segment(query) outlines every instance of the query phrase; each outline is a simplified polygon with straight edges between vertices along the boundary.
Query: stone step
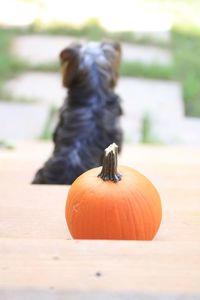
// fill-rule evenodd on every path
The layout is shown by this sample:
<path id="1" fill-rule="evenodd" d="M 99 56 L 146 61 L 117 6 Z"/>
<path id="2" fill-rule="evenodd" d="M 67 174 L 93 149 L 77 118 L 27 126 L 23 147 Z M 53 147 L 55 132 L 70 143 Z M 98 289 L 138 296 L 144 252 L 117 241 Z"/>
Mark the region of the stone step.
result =
<path id="1" fill-rule="evenodd" d="M 176 82 L 172 82 L 153 80 L 149 80 L 134 78 L 121 78 L 117 90 L 123 99 L 124 115 L 123 122 L 126 134 L 128 140 L 135 142 L 141 141 L 141 128 L 143 119 L 147 116 L 150 120 L 150 126 L 149 130 L 156 140 L 165 143 L 171 143 L 178 139 L 179 132 L 176 131 L 177 124 L 181 123 L 184 117 L 184 109 L 181 92 L 181 88 L 180 84 Z"/>
<path id="2" fill-rule="evenodd" d="M 5 87 L 7 90 L 17 97 L 23 97 L 29 99 L 35 99 L 35 100 L 48 105 L 54 104 L 58 106 L 62 104 L 66 92 L 61 83 L 61 77 L 59 73 L 55 73 L 33 72 L 27 72 L 20 75 L 16 78 L 8 81 Z"/>
<path id="3" fill-rule="evenodd" d="M 11 141 L 12 140 L 23 139 L 38 138 L 41 134 L 48 116 L 48 111 L 49 111 L 48 107 L 42 104 L 38 104 L 10 103 L 4 101 L 0 101 L 0 140 L 7 140 Z"/>
<path id="4" fill-rule="evenodd" d="M 172 57 L 171 52 L 167 49 L 163 49 L 155 46 L 145 45 L 146 46 L 140 45 L 134 45 L 126 43 L 123 43 L 122 46 L 123 55 L 123 59 L 126 60 L 140 62 L 146 64 L 151 64 L 155 63 L 161 65 L 170 65 L 172 62 Z"/>
<path id="5" fill-rule="evenodd" d="M 185 118 L 183 122 L 180 124 L 180 128 L 179 129 L 181 141 L 186 144 L 191 145 L 200 145 L 200 120 L 199 118 L 195 118 L 189 117 L 187 118 Z"/>
<path id="6" fill-rule="evenodd" d="M 58 61 L 58 56 L 61 50 L 71 43 L 77 41 L 77 38 L 60 36 L 56 36 L 34 35 L 26 35 L 24 36 L 20 36 L 14 39 L 12 50 L 13 49 L 14 54 L 27 61 L 32 64 L 37 64 L 51 62 Z"/>

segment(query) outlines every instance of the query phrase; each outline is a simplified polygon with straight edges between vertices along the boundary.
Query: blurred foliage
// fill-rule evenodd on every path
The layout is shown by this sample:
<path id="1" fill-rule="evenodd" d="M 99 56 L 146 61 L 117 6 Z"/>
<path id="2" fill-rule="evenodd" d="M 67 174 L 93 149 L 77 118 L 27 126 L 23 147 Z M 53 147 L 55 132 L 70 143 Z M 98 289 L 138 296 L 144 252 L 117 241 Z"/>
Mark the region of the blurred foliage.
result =
<path id="1" fill-rule="evenodd" d="M 121 67 L 120 74 L 124 76 L 135 77 L 139 77 L 157 79 L 170 80 L 174 78 L 174 70 L 173 66 L 167 66 L 154 63 L 148 64 L 143 63 L 134 61 L 124 61 L 121 63 Z"/>
<path id="2" fill-rule="evenodd" d="M 0 81 L 0 101 L 15 102 L 30 104 L 28 103 L 35 103 L 39 100 L 33 97 L 21 96 L 15 95 L 9 90 L 5 86 L 4 81 Z"/>
<path id="3" fill-rule="evenodd" d="M 27 68 L 27 64 L 23 61 L 13 55 L 11 46 L 12 44 L 13 37 L 15 36 L 14 31 L 9 31 L 2 29 L 0 29 L 0 80 L 3 79 L 7 78 L 13 75 L 13 76 Z"/>
<path id="4" fill-rule="evenodd" d="M 162 144 L 162 141 L 153 134 L 153 129 L 152 131 L 153 123 L 153 122 L 149 113 L 145 113 L 143 116 L 141 123 L 141 133 L 140 142 L 144 144 Z"/>
<path id="5" fill-rule="evenodd" d="M 149 36 L 149 34 L 145 34 L 141 35 L 136 33 L 132 31 L 128 31 L 110 32 L 103 28 L 97 19 L 94 18 L 89 20 L 81 26 L 75 26 L 70 24 L 62 23 L 57 23 L 55 22 L 45 26 L 40 23 L 42 22 L 36 21 L 26 28 L 27 32 L 34 33 L 44 34 L 57 35 L 64 35 L 76 37 L 80 38 L 84 38 L 87 40 L 99 41 L 100 40 L 116 40 L 122 42 L 156 45 L 162 47 L 168 47 L 168 42 L 164 40 L 157 38 L 153 36 Z"/>
<path id="6" fill-rule="evenodd" d="M 0 99 L 4 99 L 10 101 L 14 99 L 10 92 L 5 89 L 4 85 L 4 81 L 27 69 L 28 65 L 23 61 L 15 57 L 12 52 L 12 44 L 13 38 L 15 34 L 14 30 L 5 30 L 0 28 Z"/>
<path id="7" fill-rule="evenodd" d="M 196 116 L 200 117 L 200 86 L 199 82 L 200 74 L 200 30 L 196 29 L 191 31 L 191 28 L 179 28 L 177 27 L 172 30 L 172 48 L 174 55 L 174 61 L 175 69 L 174 67 L 175 76 L 177 80 L 181 81 L 183 90 L 183 95 L 185 102 L 186 115 Z"/>
<path id="8" fill-rule="evenodd" d="M 91 19 L 80 27 L 75 26 L 63 23 L 56 23 L 56 22 L 49 24 L 51 25 L 44 26 L 39 22 L 37 20 L 28 27 L 27 30 L 33 33 L 42 33 L 56 35 L 65 35 L 77 37 L 87 37 L 87 39 L 95 40 L 99 40 L 103 38 L 106 34 L 106 30 L 104 30 L 96 19 Z"/>
<path id="9" fill-rule="evenodd" d="M 15 144 L 4 140 L 0 140 L 0 149 L 4 149 L 13 150 L 16 148 Z"/>
<path id="10" fill-rule="evenodd" d="M 30 67 L 32 71 L 50 72 L 58 72 L 60 70 L 60 66 L 59 61 L 55 62 L 49 62 L 48 64 L 48 62 L 36 64 L 31 66 Z"/>
<path id="11" fill-rule="evenodd" d="M 58 112 L 58 108 L 56 106 L 52 105 L 49 109 L 49 111 L 46 122 L 45 123 L 43 130 L 39 138 L 43 140 L 48 140 L 52 139 L 52 134 L 55 127 L 56 122 L 57 120 Z"/>
<path id="12" fill-rule="evenodd" d="M 168 80 L 176 80 L 182 83 L 186 114 L 193 116 L 200 116 L 200 86 L 199 82 L 200 74 L 200 29 L 193 26 L 180 25 L 173 28 L 171 32 L 171 43 L 163 42 L 150 36 L 142 36 L 132 32 L 108 32 L 94 19 L 89 21 L 80 27 L 74 27 L 70 25 L 62 24 L 56 24 L 44 28 L 37 22 L 26 28 L 22 28 L 0 29 L 0 98 L 5 98 L 12 99 L 12 95 L 3 89 L 3 83 L 6 79 L 26 70 L 41 71 L 59 71 L 59 63 L 57 62 L 34 65 L 30 65 L 22 60 L 15 57 L 11 51 L 11 45 L 13 38 L 18 34 L 31 33 L 67 35 L 84 38 L 90 40 L 106 40 L 106 39 L 122 41 L 130 43 L 147 44 L 155 45 L 170 48 L 174 57 L 173 65 L 165 66 L 154 63 L 148 64 L 132 61 L 122 61 L 120 73 L 125 76 L 130 76 Z"/>
<path id="13" fill-rule="evenodd" d="M 152 128 L 151 130 L 152 125 L 151 120 L 149 114 L 145 114 L 142 119 L 141 134 L 141 138 L 140 142 L 143 143 L 150 143 L 151 141 L 151 132 Z"/>

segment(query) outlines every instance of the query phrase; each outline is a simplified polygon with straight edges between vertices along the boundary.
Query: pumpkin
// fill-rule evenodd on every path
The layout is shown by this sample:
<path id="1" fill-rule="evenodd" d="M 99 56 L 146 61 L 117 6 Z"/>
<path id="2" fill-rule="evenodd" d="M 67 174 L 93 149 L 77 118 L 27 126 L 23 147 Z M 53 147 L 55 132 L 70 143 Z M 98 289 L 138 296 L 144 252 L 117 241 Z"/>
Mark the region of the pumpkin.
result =
<path id="1" fill-rule="evenodd" d="M 102 168 L 95 168 L 88 171 L 79 176 L 73 183 L 69 190 L 66 205 L 65 215 L 69 230 L 73 238 L 78 239 L 95 239 L 128 240 L 152 240 L 157 232 L 161 222 L 162 211 L 160 198 L 156 189 L 150 181 L 143 175 L 137 171 L 129 167 L 121 166 L 117 169 L 117 156 L 118 148 L 116 144 L 111 144 L 105 151 Z"/>

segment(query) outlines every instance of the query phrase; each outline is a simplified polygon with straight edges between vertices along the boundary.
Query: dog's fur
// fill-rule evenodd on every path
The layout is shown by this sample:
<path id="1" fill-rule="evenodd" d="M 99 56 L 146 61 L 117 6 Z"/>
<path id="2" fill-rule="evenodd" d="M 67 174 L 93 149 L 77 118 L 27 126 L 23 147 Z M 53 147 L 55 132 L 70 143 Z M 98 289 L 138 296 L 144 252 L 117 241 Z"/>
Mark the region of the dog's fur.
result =
<path id="1" fill-rule="evenodd" d="M 55 146 L 52 155 L 40 170 L 38 170 L 32 183 L 37 184 L 70 184 L 81 174 L 89 169 L 100 165 L 104 149 L 110 144 L 114 142 L 118 145 L 120 151 L 122 143 L 122 131 L 119 124 L 119 117 L 122 113 L 119 96 L 114 93 L 113 89 L 117 83 L 119 68 L 121 57 L 121 49 L 118 43 L 89 43 L 84 46 L 77 44 L 71 45 L 60 53 L 60 58 L 62 70 L 64 87 L 68 88 L 68 95 L 60 111 L 59 120 L 53 135 L 53 139 Z"/>

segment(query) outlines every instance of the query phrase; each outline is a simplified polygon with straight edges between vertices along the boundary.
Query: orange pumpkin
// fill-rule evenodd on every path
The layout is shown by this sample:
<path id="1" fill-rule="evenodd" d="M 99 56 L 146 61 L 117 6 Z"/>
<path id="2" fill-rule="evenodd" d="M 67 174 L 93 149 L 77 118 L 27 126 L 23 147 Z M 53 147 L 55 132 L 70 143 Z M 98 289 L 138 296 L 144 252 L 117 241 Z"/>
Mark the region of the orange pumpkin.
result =
<path id="1" fill-rule="evenodd" d="M 117 170 L 117 146 L 113 144 L 106 149 L 102 168 L 94 168 L 84 173 L 76 179 L 69 190 L 66 206 L 66 219 L 72 237 L 76 239 L 94 239 L 139 240 L 152 240 L 158 230 L 161 221 L 162 213 L 161 203 L 159 195 L 152 183 L 143 175 L 130 167 L 122 166 L 119 167 L 119 173 Z"/>

